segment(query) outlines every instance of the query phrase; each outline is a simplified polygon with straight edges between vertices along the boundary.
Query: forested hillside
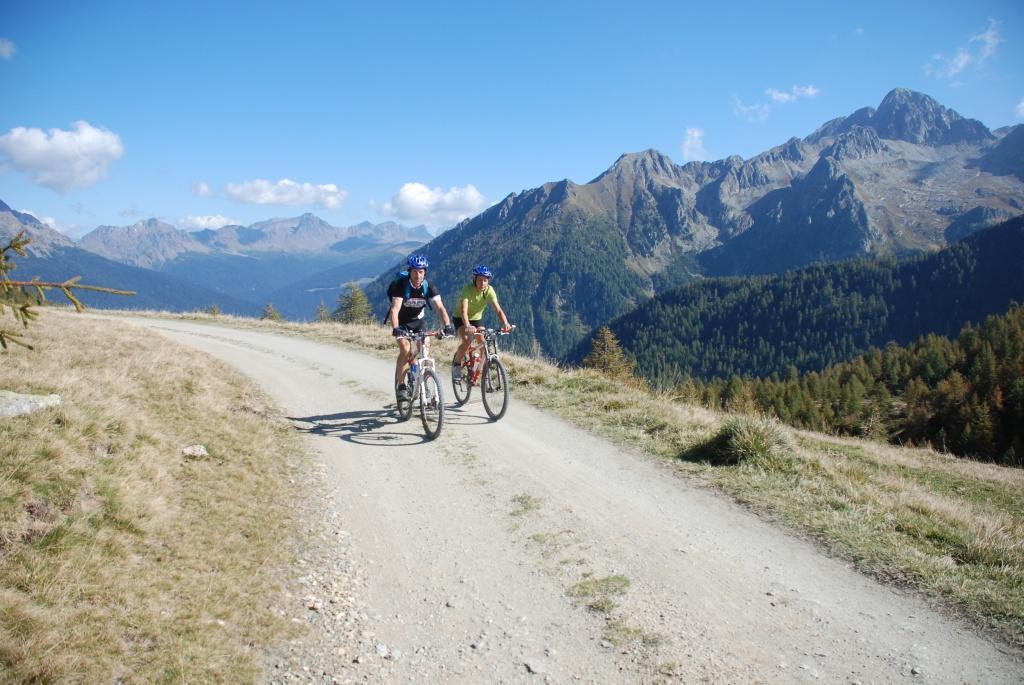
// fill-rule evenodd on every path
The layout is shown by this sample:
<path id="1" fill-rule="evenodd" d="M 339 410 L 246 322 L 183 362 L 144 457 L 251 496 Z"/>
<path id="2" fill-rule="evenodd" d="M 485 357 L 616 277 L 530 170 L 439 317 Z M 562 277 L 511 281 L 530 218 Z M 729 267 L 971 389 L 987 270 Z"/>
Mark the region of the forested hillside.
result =
<path id="1" fill-rule="evenodd" d="M 881 438 L 904 444 L 930 444 L 940 449 L 1017 466 L 1024 466 L 1024 307 L 1014 304 L 1007 314 L 990 316 L 979 326 L 965 325 L 956 340 L 928 334 L 905 348 L 892 343 L 883 350 L 874 349 L 850 362 L 839 364 L 821 371 L 779 380 L 716 380 L 706 384 L 684 383 L 684 394 L 711 407 L 771 413 L 790 424 L 819 431 Z"/>
<path id="2" fill-rule="evenodd" d="M 609 324 L 625 350 L 637 360 L 639 371 L 655 385 L 670 386 L 689 378 L 708 380 L 715 378 L 788 376 L 824 368 L 893 341 L 904 345 L 927 333 L 953 337 L 966 322 L 979 322 L 989 315 L 1005 312 L 1013 300 L 1024 302 L 1024 216 L 974 234 L 937 253 L 905 259 L 862 260 L 812 267 L 773 276 L 718 279 L 695 282 L 658 296 Z M 577 348 L 573 360 L 580 360 L 590 349 L 589 339 Z"/>

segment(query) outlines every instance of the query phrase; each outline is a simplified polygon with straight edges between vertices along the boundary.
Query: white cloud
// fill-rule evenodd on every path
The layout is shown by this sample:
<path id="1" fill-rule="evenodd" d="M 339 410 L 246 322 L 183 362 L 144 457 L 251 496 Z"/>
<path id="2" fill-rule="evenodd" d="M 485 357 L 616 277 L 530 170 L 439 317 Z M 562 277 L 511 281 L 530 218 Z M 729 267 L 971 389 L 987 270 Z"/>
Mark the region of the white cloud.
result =
<path id="1" fill-rule="evenodd" d="M 696 128 L 687 128 L 685 139 L 682 144 L 682 153 L 684 161 L 703 161 L 708 157 L 703 142 L 704 130 Z"/>
<path id="2" fill-rule="evenodd" d="M 30 209 L 20 209 L 19 212 L 32 215 L 42 223 L 50 228 L 59 231 L 63 230 L 55 218 L 41 215 Z"/>
<path id="3" fill-rule="evenodd" d="M 264 179 L 258 179 L 237 183 L 228 183 L 227 194 L 236 200 L 256 204 L 271 204 L 297 206 L 304 205 L 319 205 L 328 209 L 338 209 L 347 195 L 347 191 L 340 189 L 334 184 L 324 184 L 298 183 L 289 179 L 281 179 L 275 183 Z"/>
<path id="4" fill-rule="evenodd" d="M 766 93 L 773 102 L 777 104 L 787 104 L 802 98 L 813 98 L 817 96 L 820 91 L 812 85 L 804 86 L 793 85 L 788 92 L 780 91 L 773 88 L 766 89 Z"/>
<path id="5" fill-rule="evenodd" d="M 737 116 L 741 116 L 749 122 L 761 121 L 768 117 L 771 109 L 769 105 L 758 103 L 751 105 L 745 105 L 737 96 L 733 96 L 734 104 L 734 112 Z"/>
<path id="6" fill-rule="evenodd" d="M 430 188 L 420 182 L 405 183 L 399 191 L 381 208 L 381 214 L 435 226 L 455 223 L 484 209 L 487 205 L 486 199 L 472 184 L 461 188 L 451 187 L 446 191 L 440 187 Z"/>
<path id="7" fill-rule="evenodd" d="M 924 70 L 927 75 L 945 79 L 953 79 L 957 77 L 970 67 L 978 68 L 996 53 L 999 43 L 1003 42 L 999 34 L 999 22 L 989 18 L 989 23 L 987 29 L 981 33 L 970 37 L 966 46 L 959 46 L 952 55 L 948 57 L 942 53 L 935 53 L 929 62 L 925 64 Z"/>
<path id="8" fill-rule="evenodd" d="M 45 132 L 40 129 L 17 127 L 0 137 L 0 151 L 14 168 L 28 174 L 34 183 L 62 192 L 75 188 L 87 188 L 104 178 L 110 165 L 124 154 L 124 147 L 118 135 L 105 129 L 92 127 L 87 121 L 78 121 L 73 123 L 74 131 L 55 129 Z"/>
<path id="9" fill-rule="evenodd" d="M 7 60 L 10 60 L 16 52 L 16 47 L 14 43 L 8 39 L 4 38 L 0 38 L 0 58 Z"/>
<path id="10" fill-rule="evenodd" d="M 204 181 L 199 181 L 193 184 L 193 192 L 200 197 L 212 197 L 214 194 L 209 185 Z"/>
<path id="11" fill-rule="evenodd" d="M 178 226 L 187 230 L 217 229 L 227 225 L 235 225 L 239 222 L 232 218 L 219 215 L 209 215 L 203 216 L 187 215 L 178 221 Z"/>
<path id="12" fill-rule="evenodd" d="M 1017 104 L 1015 111 L 1017 118 L 1024 119 L 1024 98 Z"/>
<path id="13" fill-rule="evenodd" d="M 980 52 L 977 58 L 979 63 L 983 63 L 990 57 L 995 54 L 998 45 L 1002 40 L 999 35 L 998 28 L 999 22 L 989 18 L 989 26 L 983 33 L 970 37 L 970 43 L 980 43 Z"/>

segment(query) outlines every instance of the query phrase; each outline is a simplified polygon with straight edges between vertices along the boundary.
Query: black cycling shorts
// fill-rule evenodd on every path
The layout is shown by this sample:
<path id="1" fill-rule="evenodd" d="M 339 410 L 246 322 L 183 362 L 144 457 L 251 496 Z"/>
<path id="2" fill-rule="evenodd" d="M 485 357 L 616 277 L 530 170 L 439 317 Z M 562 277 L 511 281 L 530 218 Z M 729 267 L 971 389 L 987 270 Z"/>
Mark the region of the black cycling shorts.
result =
<path id="1" fill-rule="evenodd" d="M 452 323 L 456 329 L 460 328 L 464 325 L 462 317 L 452 317 Z M 471 320 L 470 325 L 477 327 L 481 325 L 482 320 L 479 319 L 475 320 Z"/>

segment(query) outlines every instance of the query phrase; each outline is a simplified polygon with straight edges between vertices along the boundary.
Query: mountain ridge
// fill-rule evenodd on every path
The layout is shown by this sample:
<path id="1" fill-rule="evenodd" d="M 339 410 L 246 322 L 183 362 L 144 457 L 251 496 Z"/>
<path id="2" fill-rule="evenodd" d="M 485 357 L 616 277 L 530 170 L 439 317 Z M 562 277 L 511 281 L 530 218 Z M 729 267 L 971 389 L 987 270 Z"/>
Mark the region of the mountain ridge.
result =
<path id="1" fill-rule="evenodd" d="M 674 164 L 667 155 L 652 149 L 620 155 L 610 167 L 583 185 L 566 179 L 514 193 L 422 247 L 434 263 L 431 279 L 447 293 L 459 289 L 473 263 L 487 262 L 497 275 L 493 284 L 502 292 L 503 307 L 522 323 L 523 344 L 562 359 L 590 330 L 662 290 L 694 278 L 776 272 L 814 264 L 868 256 L 902 256 L 941 249 L 953 238 L 1024 212 L 1024 180 L 1014 129 L 999 136 L 921 93 L 894 88 L 876 108 L 867 107 L 825 123 L 803 139 L 794 137 L 747 160 L 735 155 L 718 160 Z M 369 289 L 384 288 L 394 270 L 387 270 Z"/>

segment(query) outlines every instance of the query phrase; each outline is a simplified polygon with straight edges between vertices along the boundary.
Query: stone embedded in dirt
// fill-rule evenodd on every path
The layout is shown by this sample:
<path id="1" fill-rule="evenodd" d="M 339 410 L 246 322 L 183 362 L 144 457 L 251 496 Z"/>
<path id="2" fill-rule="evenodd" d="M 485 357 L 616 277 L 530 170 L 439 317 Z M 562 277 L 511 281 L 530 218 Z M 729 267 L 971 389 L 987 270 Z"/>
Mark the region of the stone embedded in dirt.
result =
<path id="1" fill-rule="evenodd" d="M 207 450 L 202 444 L 197 444 L 181 448 L 181 454 L 185 457 L 191 459 L 198 459 L 210 456 Z"/>
<path id="2" fill-rule="evenodd" d="M 0 390 L 0 417 L 11 417 L 31 413 L 47 407 L 58 406 L 62 403 L 60 396 L 55 394 L 47 395 L 32 395 L 16 393 L 5 390 Z"/>
<path id="3" fill-rule="evenodd" d="M 524 666 L 529 673 L 534 674 L 541 675 L 547 672 L 542 662 L 536 661 L 528 661 L 524 662 Z"/>
<path id="4" fill-rule="evenodd" d="M 378 643 L 375 648 L 378 655 L 385 658 L 388 657 L 389 653 L 387 646 L 381 643 Z"/>

